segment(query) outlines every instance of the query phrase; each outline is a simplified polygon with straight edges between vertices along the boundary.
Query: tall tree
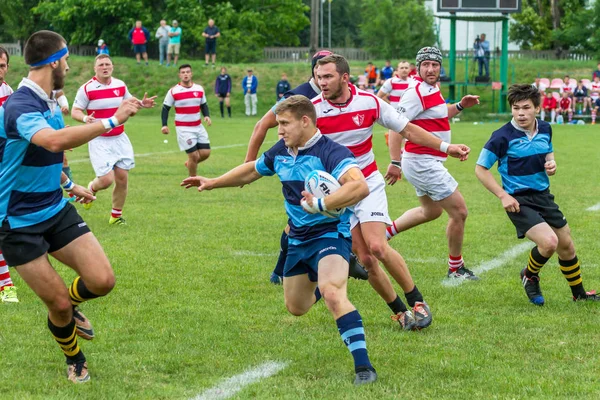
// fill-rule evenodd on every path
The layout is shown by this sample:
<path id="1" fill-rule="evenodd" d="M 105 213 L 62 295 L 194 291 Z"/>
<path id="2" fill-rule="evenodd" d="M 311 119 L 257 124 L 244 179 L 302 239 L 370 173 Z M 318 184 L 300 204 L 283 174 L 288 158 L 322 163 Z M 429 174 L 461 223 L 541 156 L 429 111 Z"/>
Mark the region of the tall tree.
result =
<path id="1" fill-rule="evenodd" d="M 421 47 L 434 45 L 436 41 L 433 24 L 433 16 L 421 0 L 362 0 L 363 15 L 369 15 L 360 25 L 363 47 L 376 57 L 381 58 L 395 59 L 401 57 L 412 58 Z"/>

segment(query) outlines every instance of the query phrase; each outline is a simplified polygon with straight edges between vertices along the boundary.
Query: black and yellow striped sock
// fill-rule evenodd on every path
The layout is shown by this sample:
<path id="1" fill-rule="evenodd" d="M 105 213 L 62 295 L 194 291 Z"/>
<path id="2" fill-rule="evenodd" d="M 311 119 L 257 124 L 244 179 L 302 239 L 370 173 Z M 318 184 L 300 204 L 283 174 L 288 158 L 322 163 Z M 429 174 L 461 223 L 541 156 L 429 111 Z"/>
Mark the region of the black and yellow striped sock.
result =
<path id="1" fill-rule="evenodd" d="M 48 327 L 56 341 L 67 358 L 67 363 L 71 364 L 83 361 L 85 361 L 85 357 L 78 344 L 76 330 L 75 320 L 73 318 L 70 323 L 63 327 L 59 327 L 53 324 L 49 317 L 48 319 Z"/>
<path id="2" fill-rule="evenodd" d="M 580 267 L 580 263 L 576 255 L 572 260 L 563 260 L 559 258 L 559 262 L 561 271 L 563 275 L 566 279 L 570 287 L 575 298 L 581 297 L 585 297 L 586 293 L 582 283 L 582 280 Z"/>
<path id="3" fill-rule="evenodd" d="M 537 246 L 535 246 L 530 252 L 526 271 L 525 275 L 529 278 L 531 278 L 538 275 L 541 269 L 544 265 L 549 259 L 545 257 L 540 254 Z"/>
<path id="4" fill-rule="evenodd" d="M 100 297 L 102 297 L 93 293 L 86 287 L 82 279 L 78 275 L 75 279 L 69 288 L 69 293 L 72 305 L 77 306 L 83 302 L 89 300 Z"/>

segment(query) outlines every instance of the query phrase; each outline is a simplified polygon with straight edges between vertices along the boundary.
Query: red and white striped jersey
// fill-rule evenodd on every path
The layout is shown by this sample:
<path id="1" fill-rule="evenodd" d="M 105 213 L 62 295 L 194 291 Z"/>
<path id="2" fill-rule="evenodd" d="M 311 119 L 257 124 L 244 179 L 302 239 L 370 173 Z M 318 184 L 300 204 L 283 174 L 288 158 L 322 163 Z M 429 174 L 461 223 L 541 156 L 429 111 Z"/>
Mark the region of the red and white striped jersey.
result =
<path id="1" fill-rule="evenodd" d="M 419 77 L 414 76 L 415 83 L 406 91 L 399 104 L 399 111 L 414 124 L 429 132 L 443 141 L 449 143 L 451 142 L 451 133 L 448 118 L 448 108 L 444 99 L 438 86 L 432 86 L 425 82 Z M 405 146 L 404 157 L 411 157 L 415 156 L 424 157 L 432 157 L 443 160 L 447 159 L 447 154 L 431 148 L 415 144 L 407 140 Z"/>
<path id="2" fill-rule="evenodd" d="M 168 91 L 163 104 L 171 107 L 175 106 L 175 125 L 177 129 L 188 127 L 195 127 L 201 125 L 201 114 L 200 116 L 201 105 L 206 103 L 205 91 L 201 85 L 193 83 L 190 88 L 177 84 Z"/>
<path id="3" fill-rule="evenodd" d="M 397 108 L 403 94 L 408 88 L 410 84 L 410 78 L 406 80 L 403 80 L 395 76 L 387 80 L 386 80 L 380 89 L 383 93 L 388 94 L 388 99 L 391 105 L 395 108 Z"/>
<path id="4" fill-rule="evenodd" d="M 560 102 L 559 103 L 559 108 L 562 110 L 566 110 L 572 107 L 571 106 L 572 101 L 571 99 L 567 97 L 568 98 L 561 98 Z"/>
<path id="5" fill-rule="evenodd" d="M 594 98 L 598 98 L 599 97 L 600 89 L 600 82 L 591 82 L 590 91 L 590 96 Z M 594 93 L 595 92 L 597 93 Z"/>
<path id="6" fill-rule="evenodd" d="M 3 83 L 0 86 L 0 107 L 13 92 L 12 88 L 5 82 L 1 82 Z"/>
<path id="7" fill-rule="evenodd" d="M 559 90 L 560 93 L 566 92 L 571 93 L 573 93 L 577 86 L 575 83 L 575 85 L 567 84 L 563 83 L 563 84 Z"/>
<path id="8" fill-rule="evenodd" d="M 94 113 L 94 118 L 109 118 L 113 116 L 122 102 L 126 99 L 132 97 L 124 82 L 113 77 L 108 84 L 102 84 L 94 77 L 79 88 L 73 106 L 87 112 L 87 115 Z M 117 136 L 124 132 L 124 125 L 120 125 L 100 136 Z"/>
<path id="9" fill-rule="evenodd" d="M 351 99 L 343 106 L 329 102 L 320 94 L 311 100 L 315 107 L 317 115 L 317 126 L 322 133 L 332 140 L 347 147 L 354 155 L 365 177 L 367 177 L 377 170 L 372 145 L 373 126 L 377 123 L 396 132 L 403 131 L 409 121 L 397 112 L 392 106 L 370 93 L 358 89 L 353 85 L 349 84 Z"/>

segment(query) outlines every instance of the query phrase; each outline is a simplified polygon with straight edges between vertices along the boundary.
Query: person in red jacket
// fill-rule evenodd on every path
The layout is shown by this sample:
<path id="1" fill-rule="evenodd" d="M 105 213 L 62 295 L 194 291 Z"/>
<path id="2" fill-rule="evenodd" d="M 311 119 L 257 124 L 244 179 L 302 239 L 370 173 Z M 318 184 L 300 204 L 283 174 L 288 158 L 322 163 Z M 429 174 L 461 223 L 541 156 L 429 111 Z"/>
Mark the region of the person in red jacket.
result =
<path id="1" fill-rule="evenodd" d="M 544 97 L 542 106 L 541 115 L 540 114 L 542 122 L 545 118 L 546 112 L 550 112 L 551 116 L 551 124 L 555 123 L 556 112 L 557 106 L 557 100 L 553 97 L 552 92 L 548 91 L 546 93 L 546 97 Z"/>
<path id="2" fill-rule="evenodd" d="M 130 41 L 134 47 L 134 51 L 138 65 L 141 62 L 140 55 L 142 56 L 147 66 L 148 64 L 148 57 L 146 48 L 146 44 L 150 37 L 150 33 L 146 28 L 142 27 L 142 22 L 138 20 L 135 24 L 135 27 L 130 30 L 128 36 Z"/>

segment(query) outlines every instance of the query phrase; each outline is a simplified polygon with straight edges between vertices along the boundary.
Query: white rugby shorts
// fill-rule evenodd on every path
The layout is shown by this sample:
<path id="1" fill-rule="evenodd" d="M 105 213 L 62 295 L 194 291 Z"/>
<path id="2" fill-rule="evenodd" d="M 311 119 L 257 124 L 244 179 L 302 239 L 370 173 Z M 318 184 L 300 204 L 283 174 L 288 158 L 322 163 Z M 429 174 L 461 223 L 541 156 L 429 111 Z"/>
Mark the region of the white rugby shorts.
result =
<path id="1" fill-rule="evenodd" d="M 433 201 L 440 201 L 452 195 L 457 188 L 458 184 L 445 167 L 443 161 L 438 159 L 427 157 L 404 157 L 401 164 L 404 176 L 415 188 L 418 197 L 426 196 L 430 197 Z"/>
<path id="2" fill-rule="evenodd" d="M 389 216 L 387 198 L 385 190 L 385 180 L 379 171 L 374 171 L 366 180 L 370 191 L 369 195 L 354 206 L 354 212 L 350 219 L 351 229 L 353 229 L 358 223 L 375 222 L 381 222 L 387 225 L 391 225 L 392 222 Z"/>
<path id="3" fill-rule="evenodd" d="M 135 167 L 134 154 L 132 145 L 126 133 L 115 136 L 101 136 L 97 137 L 88 143 L 90 160 L 95 173 L 98 178 L 108 174 L 115 166 L 125 170 L 129 170 Z"/>
<path id="4" fill-rule="evenodd" d="M 176 128 L 176 132 L 177 136 L 178 144 L 181 151 L 185 151 L 195 146 L 199 143 L 202 144 L 208 144 L 210 143 L 207 132 L 203 125 L 199 125 L 195 127 L 188 127 Z"/>

